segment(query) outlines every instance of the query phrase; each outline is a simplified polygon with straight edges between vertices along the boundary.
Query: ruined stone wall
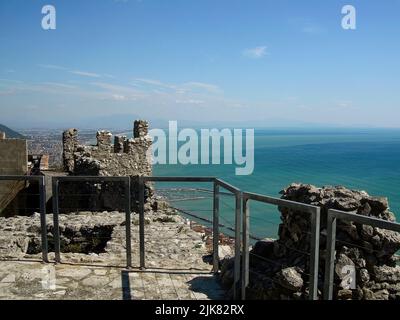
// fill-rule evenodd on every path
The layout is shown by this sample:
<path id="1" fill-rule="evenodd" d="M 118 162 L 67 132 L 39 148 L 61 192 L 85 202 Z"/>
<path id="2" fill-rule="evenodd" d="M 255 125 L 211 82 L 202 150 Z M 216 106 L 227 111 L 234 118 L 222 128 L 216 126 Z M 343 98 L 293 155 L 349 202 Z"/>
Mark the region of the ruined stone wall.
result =
<path id="1" fill-rule="evenodd" d="M 22 139 L 0 139 L 0 175 L 25 175 L 27 172 L 28 155 L 27 152 L 27 141 Z"/>
<path id="2" fill-rule="evenodd" d="M 78 141 L 77 137 L 78 131 L 75 129 L 70 129 L 63 132 L 63 163 L 64 169 L 66 172 L 73 173 L 74 169 L 75 158 L 74 155 L 76 151 L 78 145 Z"/>
<path id="3" fill-rule="evenodd" d="M 28 162 L 27 145 L 27 141 L 22 139 L 7 139 L 4 133 L 0 135 L 0 175 L 26 175 L 28 170 L 27 164 Z M 6 211 L 10 214 L 17 211 L 17 202 L 15 199 L 20 191 L 25 187 L 25 183 L 20 181 L 0 181 L 0 215 L 5 215 Z"/>
<path id="4" fill-rule="evenodd" d="M 396 265 L 396 258 L 395 254 L 400 248 L 400 233 L 348 221 L 339 220 L 337 226 L 336 255 L 334 285 L 334 299 L 363 299 L 396 300 L 400 299 L 400 267 Z M 374 197 L 369 195 L 364 191 L 350 190 L 344 187 L 328 187 L 318 188 L 311 185 L 293 184 L 282 191 L 282 198 L 305 203 L 321 207 L 321 234 L 320 253 L 321 257 L 320 266 L 320 289 L 322 289 L 324 270 L 324 264 L 326 241 L 324 235 L 326 231 L 326 217 L 328 209 L 335 209 L 394 222 L 396 218 L 394 213 L 390 211 L 388 199 L 384 197 Z M 279 235 L 279 243 L 281 247 L 293 246 L 300 249 L 309 250 L 309 234 L 301 233 L 299 229 L 310 230 L 310 223 L 305 215 L 295 211 L 281 208 L 282 222 Z M 355 268 L 355 288 L 348 287 L 347 276 L 344 268 Z"/>
<path id="5" fill-rule="evenodd" d="M 63 155 L 64 169 L 71 174 L 76 175 L 123 176 L 151 175 L 152 171 L 151 158 L 151 146 L 152 142 L 148 132 L 148 122 L 141 120 L 134 121 L 133 138 L 129 139 L 123 136 L 114 136 L 114 144 L 112 144 L 112 133 L 108 131 L 98 131 L 96 136 L 97 142 L 97 146 L 87 146 L 79 145 L 77 139 L 78 131 L 75 129 L 71 129 L 64 132 L 63 137 Z"/>
<path id="6" fill-rule="evenodd" d="M 135 120 L 133 130 L 133 139 L 128 139 L 124 136 L 113 136 L 111 132 L 103 130 L 96 133 L 97 142 L 95 146 L 79 145 L 78 140 L 78 131 L 74 129 L 66 130 L 63 135 L 63 142 L 64 150 L 63 155 L 64 169 L 71 175 L 94 176 L 148 176 L 152 174 L 151 153 L 152 140 L 148 133 L 148 122 L 141 120 Z M 87 182 L 65 182 L 60 185 L 60 211 L 64 212 L 82 210 L 124 210 L 125 206 L 124 199 L 124 184 L 119 182 L 106 182 L 95 184 Z M 135 211 L 138 201 L 138 187 L 134 187 L 137 182 L 132 180 L 131 206 Z M 146 199 L 151 197 L 152 193 L 150 184 L 145 190 Z"/>
<path id="7" fill-rule="evenodd" d="M 396 258 L 395 254 L 400 248 L 400 233 L 351 222 L 345 222 L 338 220 L 337 227 L 336 254 L 334 284 L 334 299 L 400 300 L 400 266 L 396 265 Z M 256 242 L 250 253 L 250 281 L 247 298 L 252 299 L 307 299 L 308 295 L 310 265 L 309 264 L 311 225 L 309 214 L 299 211 L 283 208 L 279 208 L 281 215 L 281 222 L 279 226 L 278 239 L 266 239 Z M 395 222 L 395 216 L 390 210 L 387 198 L 369 196 L 365 191 L 350 190 L 344 187 L 328 187 L 318 188 L 314 186 L 305 184 L 292 184 L 281 192 L 283 199 L 314 205 L 321 208 L 320 260 L 319 267 L 319 295 L 321 299 L 324 282 L 326 246 L 326 218 L 328 209 L 335 209 Z M 233 280 L 233 261 L 227 259 L 222 266 L 222 280 L 227 285 L 231 285 Z M 349 267 L 355 269 L 355 288 L 349 286 L 347 273 L 342 270 Z"/>

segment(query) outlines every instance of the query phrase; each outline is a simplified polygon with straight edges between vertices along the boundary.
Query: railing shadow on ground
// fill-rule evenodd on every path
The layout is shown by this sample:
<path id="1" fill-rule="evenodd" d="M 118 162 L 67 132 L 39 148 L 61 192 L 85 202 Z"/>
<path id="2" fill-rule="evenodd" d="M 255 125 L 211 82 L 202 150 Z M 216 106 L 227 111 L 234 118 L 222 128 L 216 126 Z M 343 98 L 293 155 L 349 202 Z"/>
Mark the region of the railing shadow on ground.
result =
<path id="1" fill-rule="evenodd" d="M 138 274 L 138 278 L 143 274 L 155 274 L 155 278 L 158 275 L 163 275 L 169 277 L 175 275 L 180 276 L 184 275 L 195 276 L 189 280 L 185 280 L 178 285 L 184 284 L 188 287 L 184 291 L 191 294 L 196 297 L 196 294 L 201 294 L 204 298 L 214 300 L 219 300 L 227 298 L 225 292 L 221 287 L 219 283 L 218 275 L 203 272 L 189 272 L 185 271 L 181 272 L 177 271 L 155 270 L 121 270 L 121 280 L 122 300 L 133 300 L 138 299 L 138 294 L 141 290 L 137 286 L 137 284 L 131 282 L 131 274 Z M 175 284 L 173 284 L 173 290 L 179 300 L 178 291 L 182 292 L 182 288 L 177 289 Z M 155 286 L 157 287 L 155 291 L 161 291 L 162 289 L 156 280 Z M 142 289 L 146 292 L 146 287 Z"/>
<path id="2" fill-rule="evenodd" d="M 129 275 L 129 271 L 126 270 L 122 270 L 121 273 L 121 280 L 122 298 L 124 300 L 132 300 L 131 286 L 130 281 Z"/>

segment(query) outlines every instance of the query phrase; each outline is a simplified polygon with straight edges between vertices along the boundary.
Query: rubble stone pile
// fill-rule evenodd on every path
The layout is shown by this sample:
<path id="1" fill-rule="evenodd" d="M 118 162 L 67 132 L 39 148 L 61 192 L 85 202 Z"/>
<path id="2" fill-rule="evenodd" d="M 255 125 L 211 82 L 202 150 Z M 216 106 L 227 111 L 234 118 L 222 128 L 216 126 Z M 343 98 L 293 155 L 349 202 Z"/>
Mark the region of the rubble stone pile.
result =
<path id="1" fill-rule="evenodd" d="M 337 221 L 336 256 L 334 282 L 334 299 L 370 299 L 396 300 L 400 299 L 400 266 L 396 265 L 397 258 L 395 254 L 400 248 L 400 233 L 351 222 Z M 250 281 L 248 297 L 256 299 L 304 299 L 308 298 L 309 274 L 310 231 L 311 227 L 309 215 L 305 213 L 284 208 L 279 208 L 281 215 L 281 223 L 279 227 L 278 239 L 266 239 L 256 242 L 250 253 Z M 390 210 L 387 198 L 369 196 L 365 191 L 350 190 L 344 187 L 328 187 L 318 188 L 314 186 L 305 184 L 292 184 L 281 192 L 283 199 L 304 203 L 321 207 L 321 226 L 319 276 L 319 294 L 320 298 L 323 287 L 326 247 L 326 217 L 328 209 L 336 209 L 395 222 L 395 215 Z M 223 280 L 228 287 L 232 283 L 231 273 L 232 262 L 226 261 L 223 270 Z M 347 272 L 354 270 L 354 279 L 350 280 Z"/>

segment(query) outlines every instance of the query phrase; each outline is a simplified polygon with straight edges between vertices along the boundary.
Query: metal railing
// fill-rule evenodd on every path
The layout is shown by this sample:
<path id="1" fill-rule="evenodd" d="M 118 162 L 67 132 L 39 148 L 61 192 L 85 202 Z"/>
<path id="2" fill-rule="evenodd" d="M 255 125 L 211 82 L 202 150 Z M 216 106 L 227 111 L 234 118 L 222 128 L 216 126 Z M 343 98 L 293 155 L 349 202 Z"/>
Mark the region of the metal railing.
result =
<path id="1" fill-rule="evenodd" d="M 201 183 L 213 183 L 213 216 L 212 220 L 213 240 L 213 272 L 218 273 L 220 269 L 219 252 L 219 247 L 220 225 L 219 219 L 220 199 L 220 187 L 230 192 L 235 198 L 235 225 L 234 229 L 235 237 L 234 286 L 234 298 L 238 298 L 240 287 L 240 257 L 241 243 L 240 239 L 241 231 L 241 199 L 242 195 L 240 189 L 239 189 L 224 181 L 213 177 L 156 177 L 139 177 L 139 226 L 140 248 L 140 266 L 143 270 L 145 267 L 145 248 L 144 229 L 145 225 L 144 216 L 144 198 L 145 182 L 181 182 L 188 183 L 192 182 Z"/>
<path id="2" fill-rule="evenodd" d="M 310 274 L 309 297 L 310 300 L 318 300 L 318 274 L 319 252 L 320 220 L 320 208 L 315 206 L 283 199 L 275 198 L 253 193 L 243 192 L 242 196 L 243 214 L 243 240 L 242 275 L 241 296 L 244 300 L 246 296 L 246 289 L 249 283 L 249 246 L 250 248 L 249 239 L 250 234 L 249 229 L 250 225 L 249 221 L 250 217 L 250 200 L 274 205 L 304 212 L 310 214 L 311 226 L 310 261 Z"/>
<path id="3" fill-rule="evenodd" d="M 42 254 L 42 258 L 44 262 L 48 262 L 48 245 L 47 234 L 46 211 L 46 195 L 45 176 L 20 176 L 8 175 L 6 176 L 0 176 L 0 181 L 36 181 L 39 185 L 39 208 L 40 214 L 41 236 Z"/>
<path id="4" fill-rule="evenodd" d="M 237 188 L 219 179 L 215 179 L 214 184 L 214 219 L 217 222 L 214 224 L 215 230 L 214 229 L 215 234 L 219 235 L 219 207 L 220 191 L 220 187 L 230 192 L 234 195 L 235 199 L 235 247 L 234 270 L 234 274 L 233 295 L 234 299 L 238 299 L 241 285 L 240 279 L 241 253 L 241 243 L 240 239 L 241 235 L 241 212 L 242 192 Z M 213 238 L 214 242 L 213 250 L 214 254 L 213 261 L 214 259 L 214 269 L 219 265 L 218 242 L 218 238 L 216 239 Z"/>
<path id="5" fill-rule="evenodd" d="M 338 220 L 353 222 L 383 229 L 400 232 L 400 224 L 368 216 L 359 215 L 354 213 L 331 209 L 327 213 L 327 250 L 325 262 L 325 270 L 324 289 L 323 296 L 325 300 L 333 300 L 334 273 L 336 250 L 336 229 Z"/>
<path id="6" fill-rule="evenodd" d="M 155 177 L 139 176 L 139 227 L 140 259 L 140 269 L 146 269 L 145 252 L 145 239 L 144 235 L 145 231 L 144 229 L 145 225 L 144 209 L 145 199 L 145 183 L 148 182 L 209 182 L 214 182 L 215 179 L 212 177 Z"/>
<path id="7" fill-rule="evenodd" d="M 63 177 L 53 177 L 52 180 L 53 204 L 54 243 L 55 249 L 55 261 L 59 263 L 61 262 L 60 234 L 59 221 L 59 183 L 62 182 L 123 182 L 124 184 L 125 207 L 126 231 L 126 262 L 127 268 L 132 268 L 131 229 L 131 224 L 127 222 L 131 220 L 131 185 L 130 187 L 131 177 L 117 177 L 95 176 L 65 176 Z"/>
<path id="8" fill-rule="evenodd" d="M 144 176 L 138 177 L 139 185 L 139 231 L 140 253 L 140 268 L 144 270 L 146 266 L 145 259 L 145 218 L 144 214 L 145 210 L 144 208 L 145 200 L 145 182 L 181 182 L 188 183 L 192 182 L 201 183 L 214 183 L 214 195 L 215 193 L 215 177 L 166 177 Z M 213 232 L 218 231 L 218 217 L 214 214 L 213 217 Z M 214 272 L 218 272 L 219 267 L 216 263 L 215 256 L 215 252 L 214 252 L 213 260 Z M 215 236 L 213 236 L 213 247 L 215 251 Z M 218 242 L 217 243 L 217 250 L 216 254 L 218 259 Z M 214 204 L 214 211 L 215 213 L 216 208 L 215 201 Z"/>
<path id="9" fill-rule="evenodd" d="M 235 299 L 245 299 L 249 280 L 250 267 L 249 263 L 250 247 L 250 201 L 273 205 L 309 214 L 311 227 L 310 234 L 310 242 L 309 263 L 310 267 L 309 280 L 309 299 L 314 300 L 318 299 L 318 280 L 321 207 L 306 204 L 267 196 L 254 193 L 243 192 L 238 188 L 222 180 L 212 177 L 129 177 L 81 176 L 56 176 L 52 178 L 55 261 L 61 263 L 60 233 L 59 220 L 59 182 L 122 182 L 124 186 L 124 205 L 126 222 L 131 221 L 131 197 L 133 189 L 133 178 L 138 184 L 138 190 L 139 232 L 139 242 L 140 268 L 146 269 L 145 252 L 145 186 L 146 182 L 179 182 L 212 183 L 213 205 L 212 225 L 213 239 L 212 245 L 213 249 L 213 272 L 218 274 L 220 266 L 218 251 L 220 234 L 220 195 L 233 195 L 235 203 L 234 210 L 235 223 L 233 229 L 235 236 L 234 279 L 233 291 Z M 333 299 L 336 232 L 336 225 L 338 220 L 350 221 L 379 228 L 400 232 L 400 224 L 372 217 L 360 215 L 353 213 L 330 209 L 327 213 L 327 226 L 325 268 L 323 290 L 323 299 L 329 300 Z M 0 176 L 0 181 L 38 181 L 39 187 L 42 258 L 44 262 L 48 262 L 48 245 L 46 215 L 46 188 L 44 176 Z M 125 223 L 126 259 L 127 268 L 132 268 L 131 223 Z M 228 191 L 223 193 L 221 189 Z"/>

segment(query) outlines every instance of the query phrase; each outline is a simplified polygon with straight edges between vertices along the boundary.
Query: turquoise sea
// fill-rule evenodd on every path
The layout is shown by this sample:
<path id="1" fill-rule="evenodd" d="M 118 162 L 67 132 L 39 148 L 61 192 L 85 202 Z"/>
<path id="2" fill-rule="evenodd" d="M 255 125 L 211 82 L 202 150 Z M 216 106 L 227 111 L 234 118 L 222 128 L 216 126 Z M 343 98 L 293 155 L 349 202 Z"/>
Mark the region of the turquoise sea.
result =
<path id="1" fill-rule="evenodd" d="M 255 129 L 255 168 L 253 174 L 248 176 L 235 176 L 235 165 L 156 165 L 153 174 L 163 176 L 214 176 L 219 177 L 246 191 L 254 192 L 279 197 L 279 191 L 293 182 L 300 182 L 312 184 L 317 186 L 332 185 L 343 185 L 349 188 L 365 190 L 371 195 L 388 197 L 391 209 L 400 221 L 400 130 L 389 129 L 277 129 L 269 130 Z M 258 237 L 275 236 L 279 222 L 279 213 L 276 208 L 266 205 L 251 204 L 251 232 Z M 174 191 L 166 191 L 171 198 L 187 201 L 176 201 L 176 206 L 204 217 L 211 218 L 211 195 L 205 191 L 203 195 L 194 192 Z M 222 200 L 222 223 L 233 225 L 233 198 L 225 195 Z M 157 184 L 157 188 L 176 188 L 186 186 L 182 184 Z M 196 184 L 196 187 L 210 189 L 210 185 Z"/>

